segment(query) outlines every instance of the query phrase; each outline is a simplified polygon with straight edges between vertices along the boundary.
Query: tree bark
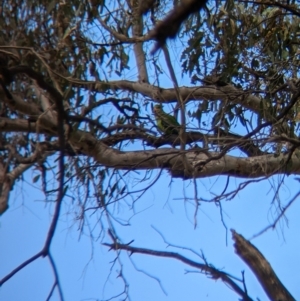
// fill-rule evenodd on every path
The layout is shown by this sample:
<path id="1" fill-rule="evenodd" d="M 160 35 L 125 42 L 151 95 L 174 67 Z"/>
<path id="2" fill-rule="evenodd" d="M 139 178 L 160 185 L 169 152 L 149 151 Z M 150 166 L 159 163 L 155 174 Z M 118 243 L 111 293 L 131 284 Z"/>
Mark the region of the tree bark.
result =
<path id="1" fill-rule="evenodd" d="M 251 269 L 255 275 L 262 286 L 266 294 L 267 294 L 271 301 L 296 301 L 293 297 L 281 282 L 272 268 L 270 264 L 258 249 L 242 236 L 233 230 L 232 229 L 233 239 L 235 242 L 234 246 L 236 252 L 241 258 Z"/>

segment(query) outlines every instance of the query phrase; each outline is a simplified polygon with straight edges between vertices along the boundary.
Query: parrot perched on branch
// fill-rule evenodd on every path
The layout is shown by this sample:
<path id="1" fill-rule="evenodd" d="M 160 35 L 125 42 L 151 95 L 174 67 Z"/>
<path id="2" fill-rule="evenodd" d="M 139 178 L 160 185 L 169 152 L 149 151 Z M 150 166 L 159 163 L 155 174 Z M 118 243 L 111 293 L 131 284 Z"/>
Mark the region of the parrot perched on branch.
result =
<path id="1" fill-rule="evenodd" d="M 168 114 L 163 111 L 163 109 L 162 105 L 158 104 L 156 105 L 155 105 L 153 109 L 153 113 L 154 113 L 158 129 L 165 134 L 168 135 L 174 134 L 177 135 L 179 134 L 180 126 L 180 125 L 174 116 Z"/>

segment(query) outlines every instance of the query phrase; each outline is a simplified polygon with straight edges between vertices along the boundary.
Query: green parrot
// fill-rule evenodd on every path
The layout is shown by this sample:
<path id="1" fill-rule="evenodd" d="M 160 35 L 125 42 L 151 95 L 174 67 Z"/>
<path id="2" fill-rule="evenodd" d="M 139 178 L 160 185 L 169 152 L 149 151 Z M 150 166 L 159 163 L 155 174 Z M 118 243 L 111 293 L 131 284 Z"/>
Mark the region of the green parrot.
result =
<path id="1" fill-rule="evenodd" d="M 161 104 L 156 104 L 153 109 L 153 113 L 154 113 L 158 129 L 165 134 L 170 135 L 172 134 L 179 135 L 180 125 L 174 116 L 168 114 L 163 111 L 163 108 Z"/>

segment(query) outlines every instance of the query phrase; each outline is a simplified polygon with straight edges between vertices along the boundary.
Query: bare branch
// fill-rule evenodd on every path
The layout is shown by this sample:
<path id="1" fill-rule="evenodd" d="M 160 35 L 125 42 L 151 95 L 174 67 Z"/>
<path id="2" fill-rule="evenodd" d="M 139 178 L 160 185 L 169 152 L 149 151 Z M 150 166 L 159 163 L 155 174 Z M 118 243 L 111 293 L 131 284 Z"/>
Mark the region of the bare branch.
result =
<path id="1" fill-rule="evenodd" d="M 270 229 L 275 229 L 275 228 L 278 223 L 284 216 L 286 212 L 293 203 L 299 198 L 300 194 L 300 192 L 298 192 L 284 207 L 280 209 L 280 213 L 278 215 L 275 219 L 273 223 L 267 226 L 257 233 L 258 234 L 253 235 L 251 239 L 252 239 L 259 236 L 264 233 Z"/>
<path id="2" fill-rule="evenodd" d="M 42 252 L 39 252 L 27 260 L 25 261 L 16 268 L 10 273 L 1 279 L 0 280 L 0 287 L 7 281 L 17 273 L 29 264 L 31 263 L 43 255 Z"/>
<path id="3" fill-rule="evenodd" d="M 63 301 L 64 299 L 62 290 L 61 285 L 59 279 L 59 275 L 57 270 L 56 265 L 53 258 L 52 257 L 51 252 L 50 254 L 49 252 L 48 257 L 50 261 L 51 267 L 52 267 L 55 279 L 55 285 L 57 286 L 59 294 L 60 300 Z"/>
<path id="4" fill-rule="evenodd" d="M 270 264 L 258 249 L 242 236 L 233 230 L 232 231 L 233 239 L 235 242 L 234 246 L 236 252 L 241 258 L 251 269 L 256 276 L 271 301 L 296 301 L 293 297 L 281 282 L 272 268 Z"/>
<path id="5" fill-rule="evenodd" d="M 225 86 L 208 85 L 189 87 L 182 86 L 178 88 L 183 99 L 187 102 L 193 100 L 206 100 L 213 101 L 220 100 L 225 102 L 229 100 L 233 103 L 240 104 L 244 107 L 258 113 L 261 108 L 261 99 L 247 92 L 247 93 L 242 90 L 236 88 L 232 85 L 229 84 Z M 102 92 L 106 91 L 108 87 L 115 90 L 122 90 L 139 93 L 156 101 L 162 103 L 177 103 L 177 96 L 174 88 L 163 88 L 153 85 L 126 80 L 105 82 L 99 81 L 83 81 L 78 79 L 64 78 L 75 85 L 74 86 L 84 87 L 95 92 Z"/>
<path id="6" fill-rule="evenodd" d="M 6 168 L 4 162 L 3 162 L 0 157 L 0 214 L 2 214 L 8 207 L 8 203 L 10 192 L 12 189 L 16 180 L 28 169 L 33 166 L 36 162 L 36 160 L 28 160 L 32 162 L 29 164 L 20 164 L 8 173 L 6 172 Z M 39 158 L 43 162 L 46 158 L 51 153 L 47 153 L 38 151 L 37 153 L 33 155 L 35 159 Z"/>
<path id="7" fill-rule="evenodd" d="M 36 132 L 36 122 L 24 119 L 13 119 L 2 117 L 1 116 L 0 125 L 0 132 L 25 132 L 29 133 Z"/>
<path id="8" fill-rule="evenodd" d="M 134 53 L 136 61 L 136 65 L 138 69 L 138 78 L 139 82 L 148 83 L 149 81 L 148 77 L 148 73 L 146 65 L 146 58 L 145 53 L 143 49 L 143 44 L 142 42 L 138 42 L 134 44 Z M 143 36 L 143 19 L 142 15 L 139 10 L 139 5 L 135 3 L 132 7 L 133 17 L 132 32 L 134 36 L 139 36 L 139 37 Z"/>
<path id="9" fill-rule="evenodd" d="M 120 151 L 109 147 L 89 134 L 81 131 L 71 133 L 69 141 L 76 149 L 80 149 L 84 154 L 94 158 L 99 163 L 105 166 L 128 170 L 134 170 L 157 169 L 163 168 L 169 170 L 174 177 L 189 178 L 197 178 L 215 175 L 231 175 L 237 177 L 249 177 L 253 178 L 270 175 L 276 173 L 287 173 L 300 174 L 300 162 L 296 154 L 291 155 L 287 153 L 276 156 L 269 154 L 261 156 L 255 156 L 248 158 L 244 158 L 231 156 L 224 153 L 210 152 L 204 149 L 198 148 L 185 151 L 188 162 L 193 168 L 189 173 L 184 168 L 184 162 L 180 157 L 183 152 L 177 149 L 163 148 L 154 150 L 128 151 Z M 285 164 L 289 159 L 289 165 Z"/>
<path id="10" fill-rule="evenodd" d="M 175 259 L 195 268 L 199 269 L 200 271 L 214 279 L 220 279 L 229 286 L 239 295 L 246 301 L 253 301 L 243 290 L 240 286 L 235 283 L 228 274 L 219 270 L 208 264 L 202 264 L 189 259 L 177 253 L 173 252 L 158 251 L 144 248 L 133 247 L 128 244 L 121 244 L 116 241 L 112 244 L 106 243 L 102 244 L 113 250 L 123 250 L 127 251 L 132 254 L 136 253 L 143 254 L 160 257 L 170 258 Z M 115 239 L 112 236 L 110 237 Z"/>

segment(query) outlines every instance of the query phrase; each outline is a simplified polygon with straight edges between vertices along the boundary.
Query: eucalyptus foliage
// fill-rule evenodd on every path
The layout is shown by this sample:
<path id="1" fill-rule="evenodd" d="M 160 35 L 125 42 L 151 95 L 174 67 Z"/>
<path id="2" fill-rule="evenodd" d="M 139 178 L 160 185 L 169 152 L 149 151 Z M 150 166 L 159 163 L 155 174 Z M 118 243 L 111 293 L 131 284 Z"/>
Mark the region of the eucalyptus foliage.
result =
<path id="1" fill-rule="evenodd" d="M 91 209 L 100 221 L 103 237 L 110 237 L 116 243 L 121 242 L 114 227 L 114 210 L 124 203 L 131 208 L 158 179 L 157 172 L 166 171 L 170 179 L 176 178 L 193 180 L 220 175 L 243 179 L 243 183 L 235 191 L 212 192 L 210 201 L 219 203 L 225 200 L 233 200 L 242 188 L 275 175 L 298 175 L 300 171 L 298 128 L 300 87 L 299 83 L 299 31 L 300 7 L 298 1 L 203 1 L 203 8 L 184 19 L 176 36 L 154 51 L 156 40 L 154 33 L 161 21 L 180 6 L 179 1 L 149 1 L 145 9 L 138 0 L 83 0 L 57 1 L 3 0 L 0 9 L 0 187 L 0 211 L 5 214 L 10 202 L 9 196 L 17 181 L 24 181 L 25 170 L 36 170 L 32 182 L 44 192 L 46 203 L 54 203 L 55 212 L 51 230 L 42 255 L 47 255 L 59 217 L 61 204 L 71 199 L 68 210 L 74 213 L 83 232 Z M 179 128 L 173 135 L 160 135 L 152 110 L 155 105 L 162 105 Z M 195 197 L 196 213 L 201 200 Z M 235 291 L 246 300 L 247 291 L 242 293 Z"/>

